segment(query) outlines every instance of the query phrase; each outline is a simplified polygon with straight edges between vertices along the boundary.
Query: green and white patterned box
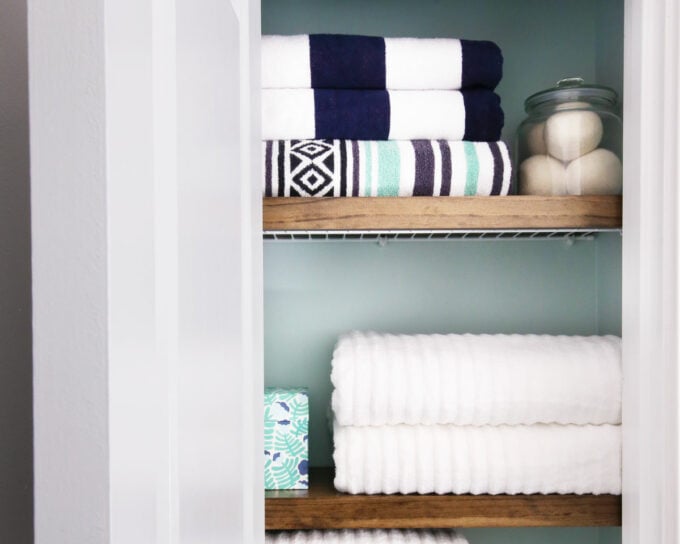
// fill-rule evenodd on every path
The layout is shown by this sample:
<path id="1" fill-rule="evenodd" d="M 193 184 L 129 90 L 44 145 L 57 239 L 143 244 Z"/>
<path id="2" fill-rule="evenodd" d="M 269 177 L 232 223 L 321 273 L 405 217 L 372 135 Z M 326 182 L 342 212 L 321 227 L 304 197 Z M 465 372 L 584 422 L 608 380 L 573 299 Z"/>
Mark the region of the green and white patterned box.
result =
<path id="1" fill-rule="evenodd" d="M 308 446 L 309 406 L 307 388 L 265 388 L 264 428 L 265 450 L 265 489 L 309 489 L 308 467 L 309 461 Z"/>

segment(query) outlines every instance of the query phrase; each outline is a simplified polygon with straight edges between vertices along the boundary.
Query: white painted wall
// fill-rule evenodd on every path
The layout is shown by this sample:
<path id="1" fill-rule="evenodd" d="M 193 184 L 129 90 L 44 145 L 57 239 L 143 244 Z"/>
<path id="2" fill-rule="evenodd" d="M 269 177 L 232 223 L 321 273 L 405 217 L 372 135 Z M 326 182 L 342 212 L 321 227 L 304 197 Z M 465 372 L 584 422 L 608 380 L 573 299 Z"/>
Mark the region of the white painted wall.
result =
<path id="1" fill-rule="evenodd" d="M 31 290 L 29 183 L 28 61 L 25 0 L 4 0 L 0 9 L 0 543 L 27 544 L 33 542 L 33 475 L 32 451 Z"/>
<path id="2" fill-rule="evenodd" d="M 61 2 L 28 1 L 31 138 L 31 194 L 33 273 L 35 501 L 35 537 L 38 544 L 107 543 L 109 534 L 108 439 L 108 374 L 106 161 L 104 19 L 104 1 L 68 0 Z"/>

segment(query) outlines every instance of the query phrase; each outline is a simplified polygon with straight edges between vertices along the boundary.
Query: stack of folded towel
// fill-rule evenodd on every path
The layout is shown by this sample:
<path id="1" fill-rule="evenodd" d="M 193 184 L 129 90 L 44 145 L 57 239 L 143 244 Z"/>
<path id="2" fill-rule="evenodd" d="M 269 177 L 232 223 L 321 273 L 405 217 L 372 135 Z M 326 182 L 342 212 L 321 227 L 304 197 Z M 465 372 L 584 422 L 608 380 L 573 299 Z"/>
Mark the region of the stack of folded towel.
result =
<path id="1" fill-rule="evenodd" d="M 469 544 L 465 537 L 453 530 L 354 530 L 324 531 L 315 530 L 311 531 L 273 532 L 266 532 L 265 544 L 396 544 Z"/>
<path id="2" fill-rule="evenodd" d="M 336 489 L 351 493 L 454 493 L 493 494 L 570 493 L 617 494 L 621 493 L 621 340 L 613 336 L 482 335 L 396 335 L 354 332 L 340 338 L 333 355 L 332 370 Z"/>
<path id="3" fill-rule="evenodd" d="M 294 36 L 263 36 L 262 41 L 262 118 L 265 196 L 428 196 L 504 195 L 509 193 L 511 168 L 507 147 L 499 140 L 504 119 L 499 97 L 493 91 L 503 75 L 501 50 L 493 42 L 450 39 L 386 38 L 348 35 L 298 35 Z"/>

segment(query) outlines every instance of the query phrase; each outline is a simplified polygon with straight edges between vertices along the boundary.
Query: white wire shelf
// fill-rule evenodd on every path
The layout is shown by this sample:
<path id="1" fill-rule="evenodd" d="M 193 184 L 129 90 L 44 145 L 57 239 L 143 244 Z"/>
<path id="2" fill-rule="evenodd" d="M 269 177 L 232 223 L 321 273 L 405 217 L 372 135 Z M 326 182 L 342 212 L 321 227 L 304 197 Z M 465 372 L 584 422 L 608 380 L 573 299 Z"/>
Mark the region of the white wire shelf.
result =
<path id="1" fill-rule="evenodd" d="M 548 239 L 557 240 L 594 240 L 598 233 L 607 232 L 616 232 L 621 233 L 621 229 L 517 229 L 513 230 L 503 229 L 472 229 L 470 230 L 339 230 L 334 231 L 312 230 L 269 230 L 263 232 L 263 240 L 268 241 L 325 241 L 329 240 L 352 241 L 403 241 L 414 240 L 431 241 L 454 240 L 544 240 Z"/>

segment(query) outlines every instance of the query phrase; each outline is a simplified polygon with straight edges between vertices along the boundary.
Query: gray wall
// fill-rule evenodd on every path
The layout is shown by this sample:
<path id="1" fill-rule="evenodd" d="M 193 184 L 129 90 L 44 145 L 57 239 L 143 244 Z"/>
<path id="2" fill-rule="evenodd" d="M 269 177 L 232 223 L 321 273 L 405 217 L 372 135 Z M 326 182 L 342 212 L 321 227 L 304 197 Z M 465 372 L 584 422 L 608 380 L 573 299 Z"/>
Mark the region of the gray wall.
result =
<path id="1" fill-rule="evenodd" d="M 26 0 L 2 0 L 0 11 L 0 542 L 16 544 L 32 543 L 33 537 L 32 388 L 31 325 L 31 291 L 29 146 Z"/>

